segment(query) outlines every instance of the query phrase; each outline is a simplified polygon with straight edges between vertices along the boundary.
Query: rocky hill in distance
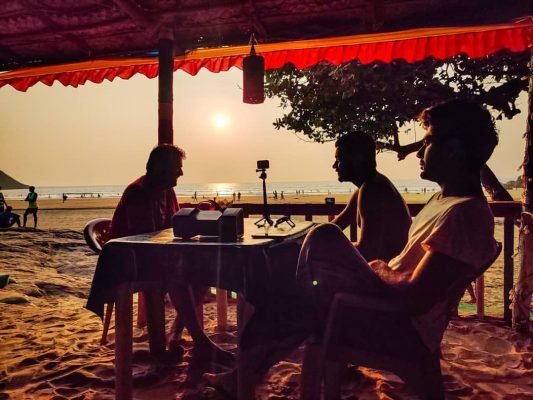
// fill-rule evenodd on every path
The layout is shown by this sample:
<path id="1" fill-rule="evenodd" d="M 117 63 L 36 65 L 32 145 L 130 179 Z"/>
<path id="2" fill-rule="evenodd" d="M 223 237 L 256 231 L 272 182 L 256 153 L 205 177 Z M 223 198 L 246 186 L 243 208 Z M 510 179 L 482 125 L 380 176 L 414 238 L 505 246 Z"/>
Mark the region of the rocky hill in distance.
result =
<path id="1" fill-rule="evenodd" d="M 26 185 L 18 181 L 11 177 L 1 170 L 0 171 L 0 186 L 1 186 L 3 190 L 16 189 L 23 189 L 28 188 L 28 185 Z"/>

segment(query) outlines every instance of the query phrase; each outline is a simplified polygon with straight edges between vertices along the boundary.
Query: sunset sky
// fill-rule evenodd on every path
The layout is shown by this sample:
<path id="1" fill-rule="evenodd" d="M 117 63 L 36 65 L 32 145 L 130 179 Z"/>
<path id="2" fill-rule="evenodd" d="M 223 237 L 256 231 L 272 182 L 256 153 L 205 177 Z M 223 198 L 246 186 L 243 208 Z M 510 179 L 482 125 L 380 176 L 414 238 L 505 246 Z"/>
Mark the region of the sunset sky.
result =
<path id="1" fill-rule="evenodd" d="M 157 141 L 157 79 L 150 80 L 141 75 L 126 81 L 118 78 L 113 82 L 106 82 L 98 85 L 90 83 L 77 88 L 65 87 L 56 82 L 52 88 L 38 83 L 24 94 L 6 86 L 0 90 L 0 169 L 23 183 L 40 186 L 126 184 L 143 174 L 148 153 Z M 307 181 L 336 180 L 336 175 L 332 168 L 334 148 L 332 143 L 323 144 L 309 143 L 286 131 L 276 131 L 271 123 L 282 113 L 277 100 L 268 100 L 262 105 L 242 104 L 242 72 L 236 68 L 227 72 L 216 74 L 204 71 L 193 77 L 181 71 L 174 74 L 174 142 L 187 152 L 182 183 L 235 182 L 254 182 L 257 178 L 254 165 L 258 159 L 270 159 L 269 180 L 274 181 Z M 511 120 L 498 122 L 501 142 L 489 163 L 501 180 L 518 177 L 524 150 L 525 112 Z M 419 173 L 418 162 L 413 155 L 401 162 L 396 161 L 396 155 L 391 152 L 378 156 L 378 169 L 393 179 L 416 179 Z M 519 108 L 527 110 L 527 97 L 524 93 L 519 100 Z M 401 137 L 402 143 L 414 141 L 414 134 Z M 416 131 L 418 139 L 424 134 L 419 127 Z"/>

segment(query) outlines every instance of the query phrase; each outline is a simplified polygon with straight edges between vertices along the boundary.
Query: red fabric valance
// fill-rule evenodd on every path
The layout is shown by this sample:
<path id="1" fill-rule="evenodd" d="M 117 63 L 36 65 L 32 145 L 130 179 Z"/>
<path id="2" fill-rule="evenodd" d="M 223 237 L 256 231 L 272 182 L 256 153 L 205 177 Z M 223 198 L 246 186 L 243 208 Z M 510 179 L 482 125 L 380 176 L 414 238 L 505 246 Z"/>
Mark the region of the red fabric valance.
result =
<path id="1" fill-rule="evenodd" d="M 396 59 L 403 59 L 409 62 L 416 62 L 428 57 L 444 59 L 463 53 L 472 58 L 478 58 L 505 49 L 517 52 L 533 47 L 533 17 L 528 17 L 517 23 L 501 25 L 416 29 L 396 32 L 266 44 L 256 46 L 257 52 L 264 57 L 266 70 L 278 68 L 290 62 L 300 69 L 307 68 L 324 60 L 335 65 L 357 59 L 363 63 L 378 61 L 389 62 Z M 156 77 L 158 73 L 157 58 L 147 58 L 127 59 L 121 58 L 21 69 L 0 74 L 0 86 L 9 85 L 22 92 L 39 82 L 50 86 L 57 80 L 64 85 L 76 87 L 87 82 L 101 83 L 104 79 L 112 81 L 117 77 L 127 79 L 136 74 L 142 74 L 150 78 Z M 213 72 L 227 71 L 232 67 L 242 68 L 242 60 L 250 51 L 249 46 L 235 46 L 210 49 L 193 50 L 184 56 L 175 58 L 174 70 L 180 69 L 194 76 L 203 68 Z"/>

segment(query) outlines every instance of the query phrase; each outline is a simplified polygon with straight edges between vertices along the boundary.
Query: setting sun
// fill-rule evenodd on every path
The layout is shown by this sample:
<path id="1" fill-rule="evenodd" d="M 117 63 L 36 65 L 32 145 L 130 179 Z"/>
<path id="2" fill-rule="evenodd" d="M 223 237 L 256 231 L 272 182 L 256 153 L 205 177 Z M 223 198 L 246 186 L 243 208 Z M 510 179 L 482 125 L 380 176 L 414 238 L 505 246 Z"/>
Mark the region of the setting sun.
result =
<path id="1" fill-rule="evenodd" d="M 229 124 L 229 119 L 227 115 L 220 113 L 214 115 L 213 120 L 212 118 L 213 126 L 218 130 L 223 130 L 227 128 Z"/>

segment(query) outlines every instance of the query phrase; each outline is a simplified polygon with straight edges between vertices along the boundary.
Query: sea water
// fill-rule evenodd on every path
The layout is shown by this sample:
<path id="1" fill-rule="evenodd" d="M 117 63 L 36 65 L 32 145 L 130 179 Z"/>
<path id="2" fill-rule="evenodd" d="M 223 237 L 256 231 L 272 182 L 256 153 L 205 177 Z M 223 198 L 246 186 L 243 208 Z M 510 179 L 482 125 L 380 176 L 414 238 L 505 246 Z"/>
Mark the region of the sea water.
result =
<path id="1" fill-rule="evenodd" d="M 191 197 L 195 194 L 200 198 L 204 197 L 208 198 L 224 196 L 230 196 L 234 193 L 239 193 L 243 196 L 257 196 L 262 194 L 262 180 L 256 182 L 234 183 L 211 183 L 183 184 L 179 182 L 175 190 L 178 196 Z M 311 194 L 330 195 L 351 193 L 355 187 L 352 183 L 332 181 L 305 181 L 283 182 L 267 182 L 267 190 L 270 196 L 275 190 L 279 195 L 283 191 L 286 196 L 293 195 L 297 192 L 301 195 Z M 36 186 L 36 191 L 41 199 L 61 199 L 64 193 L 70 198 L 119 198 L 127 185 L 92 185 L 90 186 Z M 393 183 L 400 192 L 419 193 L 426 191 L 431 192 L 439 189 L 435 183 L 418 179 L 414 180 L 394 180 Z M 15 190 L 3 190 L 4 195 L 7 199 L 17 200 L 24 199 L 28 192 L 26 188 Z"/>

